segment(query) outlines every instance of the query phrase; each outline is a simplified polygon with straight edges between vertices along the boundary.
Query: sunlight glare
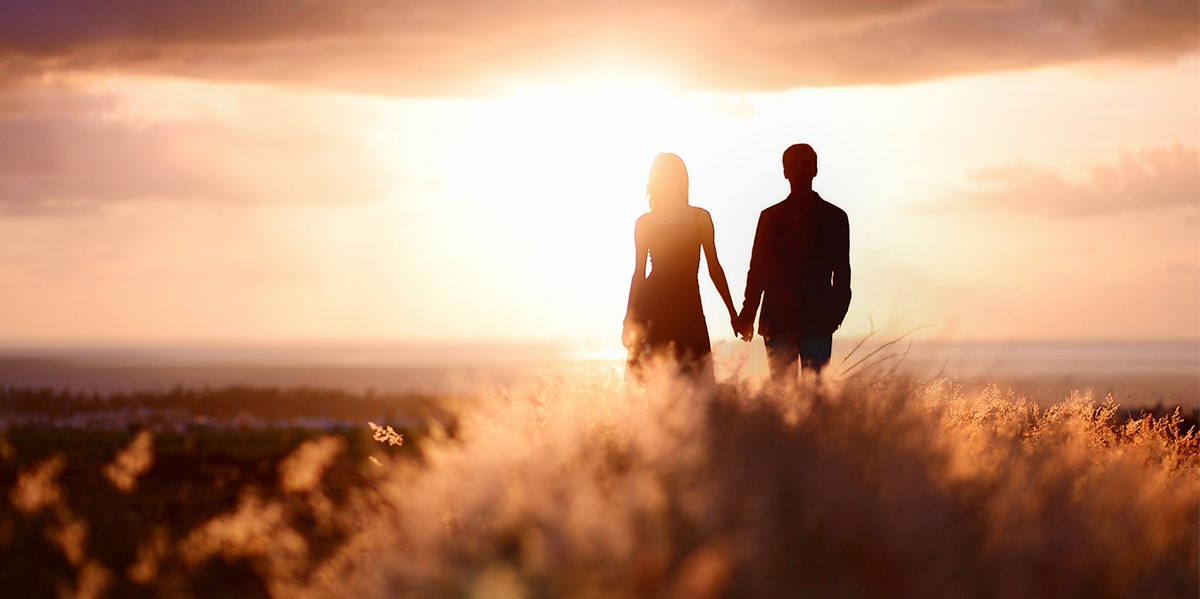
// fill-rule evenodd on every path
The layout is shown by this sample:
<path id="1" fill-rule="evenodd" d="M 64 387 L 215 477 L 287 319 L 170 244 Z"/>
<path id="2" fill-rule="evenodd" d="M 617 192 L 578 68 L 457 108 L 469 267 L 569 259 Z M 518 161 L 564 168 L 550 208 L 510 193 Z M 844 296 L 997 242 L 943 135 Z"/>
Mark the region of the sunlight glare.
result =
<path id="1" fill-rule="evenodd" d="M 436 191 L 418 202 L 437 201 L 456 216 L 436 227 L 442 242 L 458 255 L 448 259 L 478 270 L 469 276 L 488 278 L 502 288 L 510 288 L 513 304 L 531 298 L 548 304 L 533 306 L 549 330 L 577 330 L 586 320 L 598 317 L 613 320 L 613 310 L 622 310 L 633 260 L 632 233 L 634 220 L 647 209 L 643 190 L 650 163 L 658 152 L 673 151 L 685 156 L 695 137 L 695 123 L 713 121 L 711 103 L 652 83 L 607 80 L 585 84 L 523 87 L 499 98 L 451 102 L 431 135 L 438 137 L 437 151 L 424 144 L 424 156 L 412 156 L 411 136 L 395 130 L 387 134 L 397 165 L 418 163 L 438 171 Z"/>

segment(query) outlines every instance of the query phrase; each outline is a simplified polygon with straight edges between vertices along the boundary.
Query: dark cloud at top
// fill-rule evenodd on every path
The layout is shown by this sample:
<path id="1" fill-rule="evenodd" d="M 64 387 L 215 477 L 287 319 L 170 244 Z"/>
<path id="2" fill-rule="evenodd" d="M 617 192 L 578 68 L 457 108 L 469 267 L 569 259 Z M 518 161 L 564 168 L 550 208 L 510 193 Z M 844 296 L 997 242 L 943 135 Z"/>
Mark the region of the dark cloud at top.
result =
<path id="1" fill-rule="evenodd" d="M 357 203 L 377 200 L 396 180 L 385 164 L 353 136 L 367 116 L 330 112 L 319 107 L 291 107 L 294 114 L 271 114 L 282 105 L 256 106 L 252 98 L 242 98 L 238 121 L 213 116 L 142 120 L 121 117 L 122 99 L 98 92 L 57 94 L 36 89 L 30 92 L 0 93 L 0 187 L 0 216 L 84 211 L 131 199 L 212 201 L 239 204 L 282 202 L 301 205 Z"/>
<path id="2" fill-rule="evenodd" d="M 1122 155 L 1115 163 L 1092 165 L 1087 178 L 1081 181 L 1071 181 L 1055 171 L 1027 164 L 1011 165 L 982 170 L 971 175 L 978 187 L 960 194 L 979 207 L 1055 217 L 1080 217 L 1124 212 L 1178 208 L 1196 208 L 1200 192 L 1200 151 L 1196 147 L 1175 146 L 1159 147 Z"/>
<path id="3" fill-rule="evenodd" d="M 54 1 L 0 0 L 0 78 L 12 79 L 59 70 L 126 71 L 317 86 L 354 91 L 425 95 L 471 93 L 491 89 L 514 77 L 562 75 L 585 69 L 632 65 L 663 73 L 685 85 L 713 89 L 778 89 L 808 85 L 902 82 L 974 72 L 1096 60 L 1165 59 L 1200 49 L 1200 9 L 1194 0 L 767 0 L 744 2 L 729 0 L 612 0 L 582 4 L 546 0 L 407 2 L 376 0 L 169 0 L 60 0 Z"/>

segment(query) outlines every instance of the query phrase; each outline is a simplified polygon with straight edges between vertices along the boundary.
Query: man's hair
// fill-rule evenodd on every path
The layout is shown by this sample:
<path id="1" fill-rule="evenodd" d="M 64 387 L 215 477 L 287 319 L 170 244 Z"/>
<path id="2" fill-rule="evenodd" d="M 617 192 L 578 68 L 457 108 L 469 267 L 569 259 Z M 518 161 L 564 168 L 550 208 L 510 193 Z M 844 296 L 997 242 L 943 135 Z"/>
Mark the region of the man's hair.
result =
<path id="1" fill-rule="evenodd" d="M 784 151 L 782 159 L 784 165 L 793 165 L 809 161 L 814 165 L 817 163 L 817 155 L 814 149 L 808 144 L 795 144 L 790 146 Z"/>

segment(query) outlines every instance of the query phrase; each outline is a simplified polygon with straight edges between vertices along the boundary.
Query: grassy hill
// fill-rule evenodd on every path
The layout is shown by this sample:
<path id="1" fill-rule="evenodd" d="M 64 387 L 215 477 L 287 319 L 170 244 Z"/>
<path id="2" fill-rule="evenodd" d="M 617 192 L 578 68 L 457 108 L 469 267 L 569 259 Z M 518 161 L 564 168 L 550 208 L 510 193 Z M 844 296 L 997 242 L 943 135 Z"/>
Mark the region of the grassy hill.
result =
<path id="1" fill-rule="evenodd" d="M 10 425 L 0 436 L 0 586 L 22 596 L 52 596 L 60 591 L 88 596 L 384 596 L 967 597 L 1195 597 L 1200 590 L 1200 451 L 1194 427 L 1179 413 L 1143 414 L 1075 393 L 1047 409 L 996 387 L 968 396 L 950 379 L 920 384 L 895 376 L 780 389 L 748 379 L 702 390 L 664 376 L 641 388 L 626 386 L 609 374 L 546 378 L 529 386 L 472 398 L 378 397 L 309 390 L 230 389 L 102 398 L 8 389 L 0 398 L 4 412 L 72 414 L 121 407 L 124 426 Z M 161 424 L 138 406 L 188 411 L 187 426 Z M 379 418 L 404 437 L 400 445 L 373 440 L 367 421 Z M 297 426 L 296 415 L 323 416 L 338 426 Z"/>

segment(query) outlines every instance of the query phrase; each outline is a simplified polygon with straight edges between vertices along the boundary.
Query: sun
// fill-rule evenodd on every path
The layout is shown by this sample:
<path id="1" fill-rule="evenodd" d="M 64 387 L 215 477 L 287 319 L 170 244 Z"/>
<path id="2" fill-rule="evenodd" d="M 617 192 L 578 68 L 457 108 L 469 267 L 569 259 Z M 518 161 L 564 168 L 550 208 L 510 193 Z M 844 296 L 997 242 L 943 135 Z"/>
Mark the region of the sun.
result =
<path id="1" fill-rule="evenodd" d="M 677 98 L 669 90 L 645 84 L 607 82 L 582 85 L 520 88 L 507 96 L 482 104 L 472 129 L 461 133 L 467 140 L 464 151 L 488 186 L 520 191 L 526 205 L 538 206 L 561 201 L 559 196 L 565 189 L 597 198 L 627 193 L 641 186 L 650 158 L 675 136 L 671 122 L 663 118 Z"/>
<path id="2" fill-rule="evenodd" d="M 435 212 L 444 216 L 432 225 L 439 246 L 448 249 L 435 257 L 448 266 L 443 276 L 460 281 L 488 280 L 488 289 L 504 289 L 506 296 L 489 298 L 491 302 L 514 306 L 513 312 L 538 314 L 538 324 L 561 331 L 582 323 L 607 322 L 621 317 L 633 264 L 632 232 L 635 219 L 646 211 L 645 182 L 654 155 L 666 151 L 688 155 L 714 115 L 689 94 L 652 81 L 637 78 L 605 77 L 587 80 L 521 85 L 498 97 L 445 101 L 428 107 L 428 119 L 394 124 L 379 135 L 408 177 L 431 182 L 425 196 L 397 200 L 397 205 L 410 207 L 414 201 L 437 205 Z M 421 140 L 436 139 L 436 143 L 411 144 L 415 129 L 420 129 Z"/>

